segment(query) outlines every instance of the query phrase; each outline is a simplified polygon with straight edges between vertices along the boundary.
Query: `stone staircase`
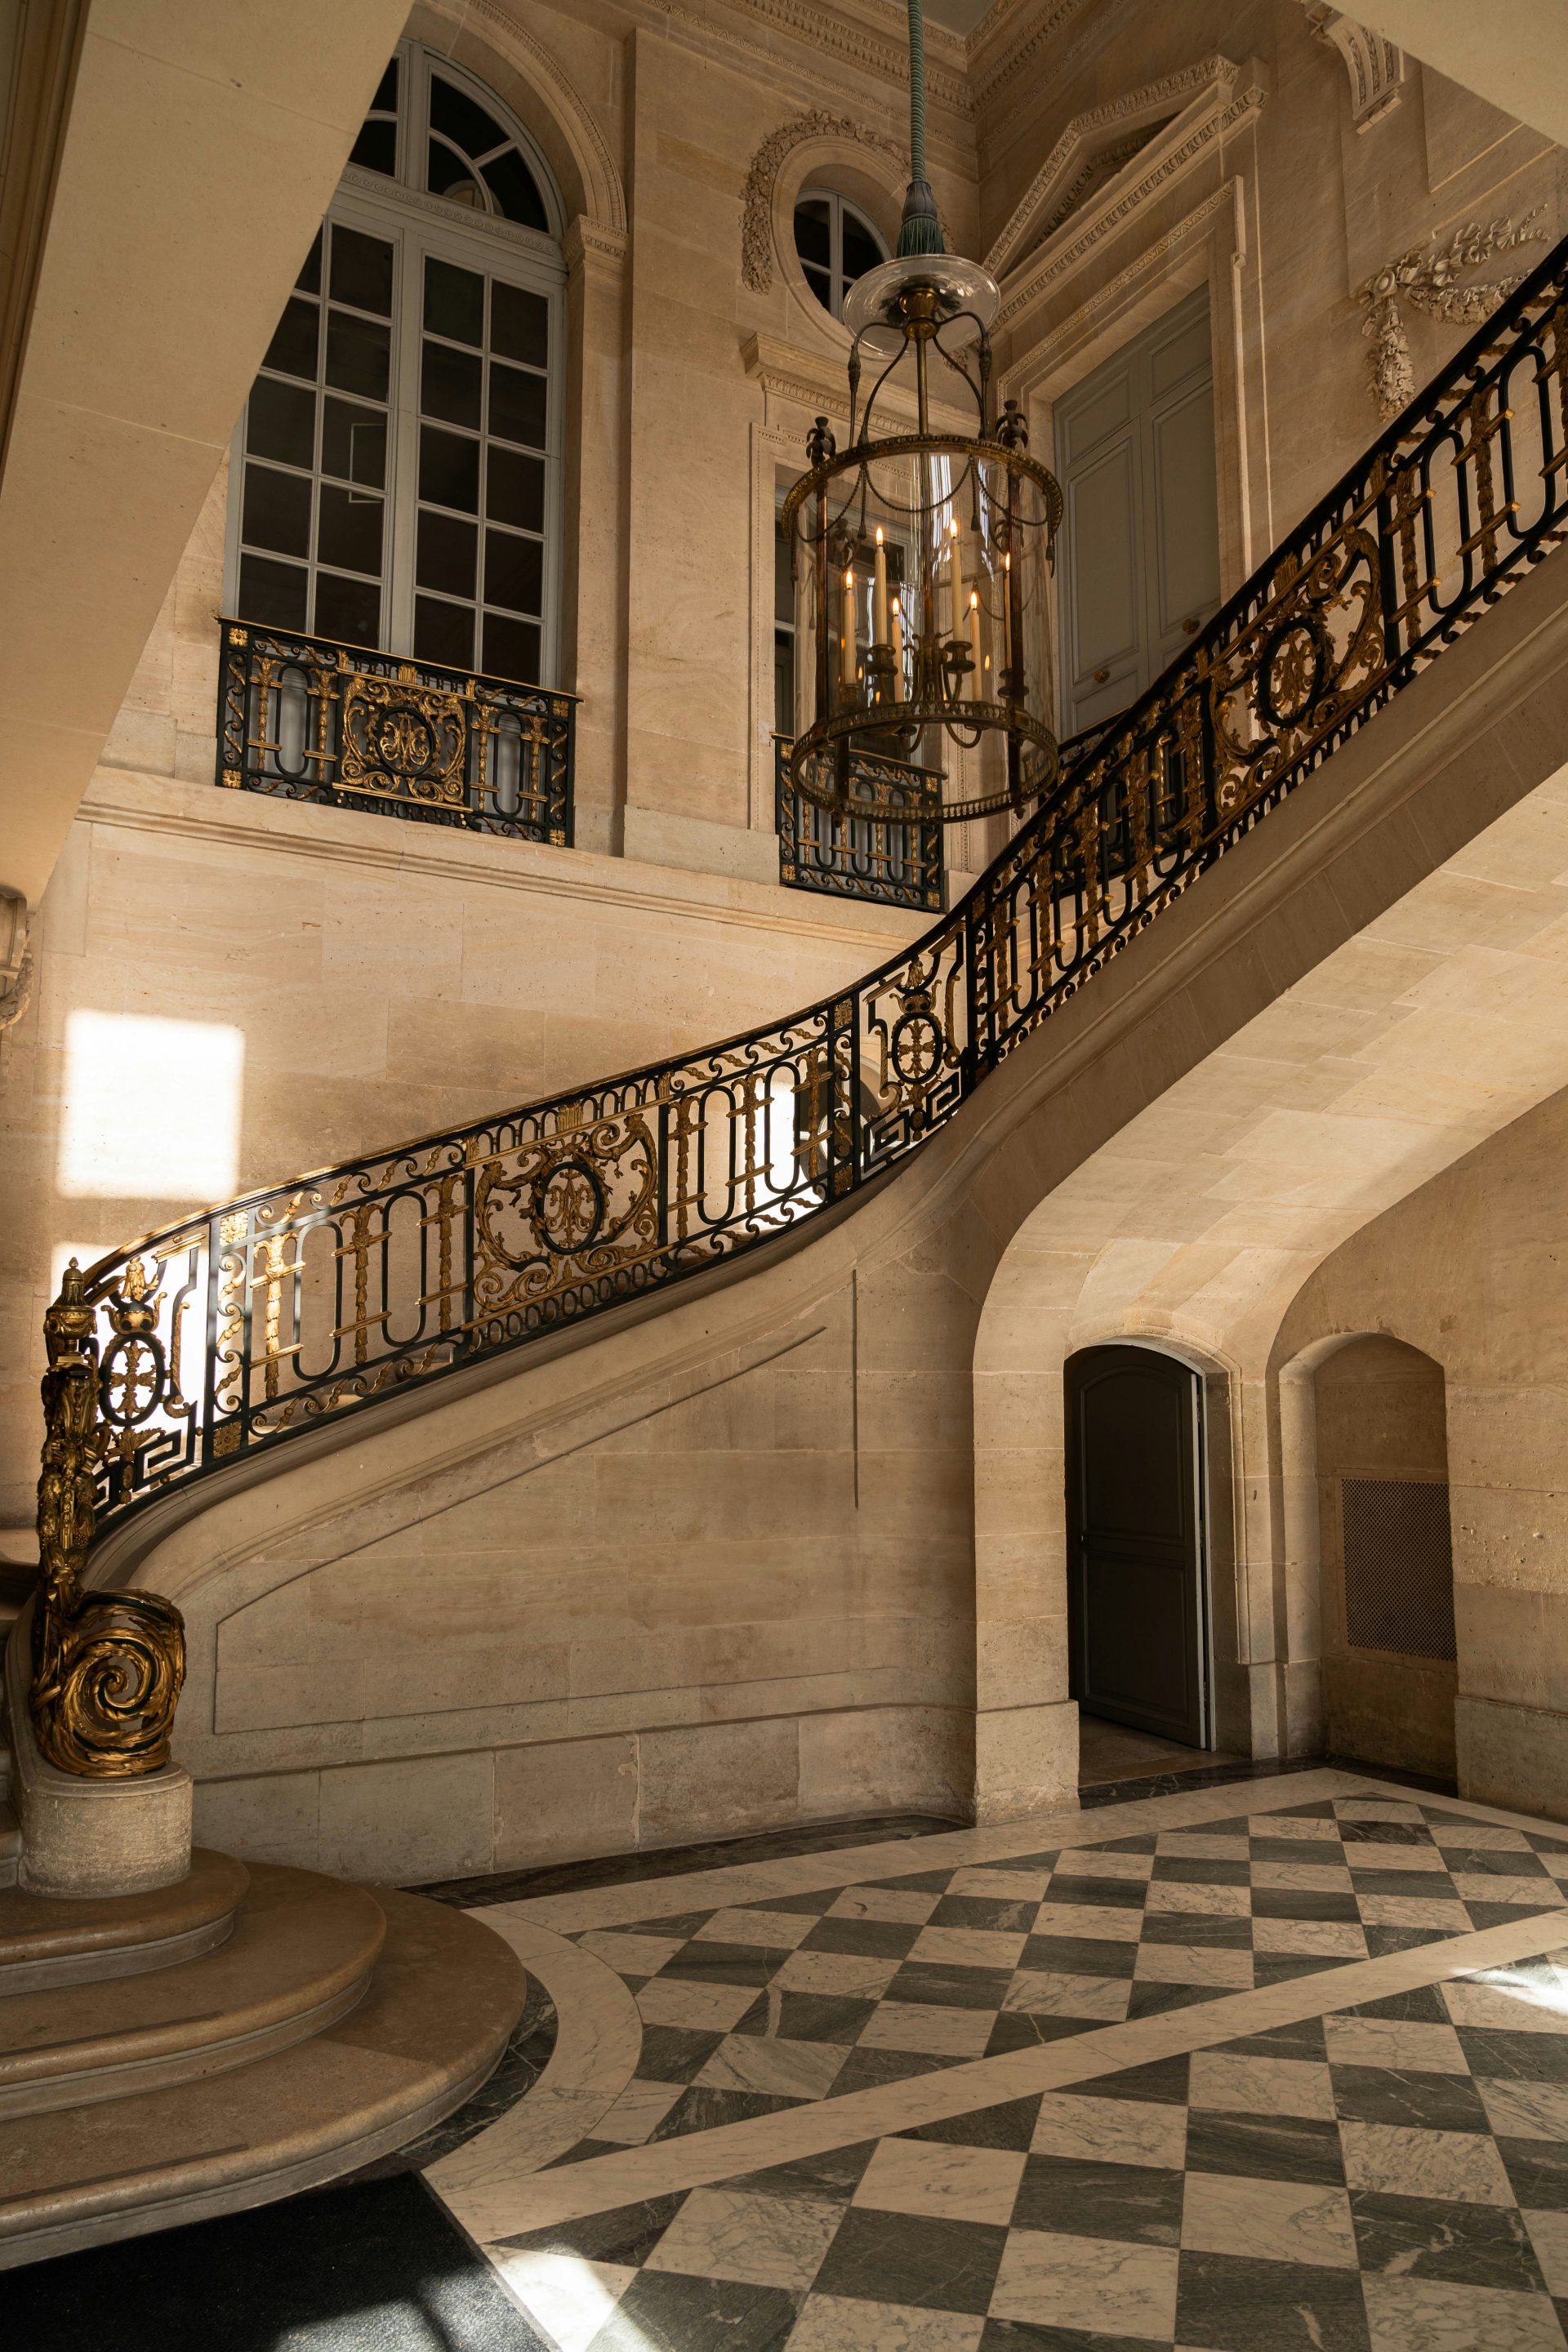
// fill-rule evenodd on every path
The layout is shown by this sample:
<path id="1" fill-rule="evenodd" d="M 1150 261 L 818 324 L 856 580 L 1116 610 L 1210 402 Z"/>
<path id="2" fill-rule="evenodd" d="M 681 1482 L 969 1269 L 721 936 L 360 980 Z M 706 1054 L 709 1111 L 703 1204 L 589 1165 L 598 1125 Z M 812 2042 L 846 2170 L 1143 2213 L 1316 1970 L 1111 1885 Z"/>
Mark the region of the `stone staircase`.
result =
<path id="1" fill-rule="evenodd" d="M 493 2071 L 522 2008 L 526 1980 L 510 1948 L 467 1913 L 419 1897 L 195 1848 L 187 1874 L 152 1892 L 67 1897 L 31 1891 L 11 1788 L 11 1751 L 0 1745 L 0 2268 L 260 2203 L 334 2178 L 405 2144 L 458 2106 Z"/>

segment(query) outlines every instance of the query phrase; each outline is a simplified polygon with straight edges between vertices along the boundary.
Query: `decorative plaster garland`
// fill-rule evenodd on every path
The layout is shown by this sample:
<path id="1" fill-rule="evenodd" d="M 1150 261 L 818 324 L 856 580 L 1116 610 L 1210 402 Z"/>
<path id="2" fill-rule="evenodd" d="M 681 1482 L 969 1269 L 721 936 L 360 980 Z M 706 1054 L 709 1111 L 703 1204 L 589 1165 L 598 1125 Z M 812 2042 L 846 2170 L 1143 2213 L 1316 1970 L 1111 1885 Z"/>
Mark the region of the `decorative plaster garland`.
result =
<path id="1" fill-rule="evenodd" d="M 1545 232 L 1529 226 L 1539 215 L 1539 206 L 1517 225 L 1508 217 L 1484 224 L 1475 220 L 1458 229 L 1445 247 L 1436 250 L 1436 236 L 1384 265 L 1358 289 L 1356 298 L 1367 310 L 1363 332 L 1373 340 L 1367 368 L 1373 397 L 1383 420 L 1391 421 L 1415 398 L 1416 385 L 1402 303 L 1453 322 L 1479 323 L 1521 283 L 1525 272 L 1467 286 L 1457 283 L 1458 272 L 1476 267 L 1494 253 L 1545 239 Z"/>
<path id="2" fill-rule="evenodd" d="M 908 156 L 897 143 L 852 119 L 815 110 L 784 124 L 763 140 L 752 159 L 744 188 L 742 266 L 744 282 L 753 292 L 767 292 L 773 282 L 772 211 L 775 184 L 785 156 L 796 146 L 812 138 L 837 137 L 858 142 L 890 158 L 902 174 L 908 171 Z"/>

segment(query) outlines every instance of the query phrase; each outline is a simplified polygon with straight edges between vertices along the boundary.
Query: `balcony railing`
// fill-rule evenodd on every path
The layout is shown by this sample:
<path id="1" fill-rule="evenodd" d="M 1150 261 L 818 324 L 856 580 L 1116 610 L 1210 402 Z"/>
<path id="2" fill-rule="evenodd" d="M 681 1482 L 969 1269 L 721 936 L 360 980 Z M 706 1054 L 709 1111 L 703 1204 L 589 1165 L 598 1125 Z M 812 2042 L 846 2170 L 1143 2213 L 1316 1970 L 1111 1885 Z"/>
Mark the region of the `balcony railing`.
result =
<path id="1" fill-rule="evenodd" d="M 942 773 L 898 761 L 854 755 L 851 761 L 853 795 L 863 803 L 895 798 L 906 804 L 912 800 L 931 811 L 914 821 L 837 818 L 813 804 L 792 785 L 789 773 L 790 738 L 775 735 L 775 803 L 780 848 L 780 878 L 784 886 L 915 909 L 939 911 L 943 905 L 943 829 L 940 814 Z"/>
<path id="2" fill-rule="evenodd" d="M 266 1188 L 173 1224 L 70 1276 L 51 1324 L 51 1351 L 91 1392 L 78 1437 L 50 1407 L 55 1460 L 89 1446 L 100 1522 L 118 1522 L 152 1501 L 407 1387 L 437 1379 L 710 1269 L 797 1227 L 910 1156 L 953 1116 L 991 1071 L 1568 535 L 1568 243 L 1512 296 L 1142 698 L 1119 718 L 1067 748 L 1059 788 L 946 919 L 855 985 L 769 1026 L 481 1121 Z M 233 648 L 236 735 L 268 745 L 278 722 L 245 718 L 263 661 L 271 685 L 291 663 L 313 702 L 291 762 L 322 738 L 341 760 L 346 698 L 393 672 L 250 629 Z M 446 686 L 421 690 L 489 713 L 490 688 Z M 79 1494 L 68 1517 L 79 1561 L 91 1524 Z M 516 689 L 494 689 L 512 715 L 532 707 Z M 247 752 L 262 790 L 270 748 Z M 45 1568 L 67 1542 L 52 1521 Z"/>
<path id="3" fill-rule="evenodd" d="M 226 787 L 563 845 L 571 844 L 575 697 L 230 620 L 222 623 L 217 782 Z"/>

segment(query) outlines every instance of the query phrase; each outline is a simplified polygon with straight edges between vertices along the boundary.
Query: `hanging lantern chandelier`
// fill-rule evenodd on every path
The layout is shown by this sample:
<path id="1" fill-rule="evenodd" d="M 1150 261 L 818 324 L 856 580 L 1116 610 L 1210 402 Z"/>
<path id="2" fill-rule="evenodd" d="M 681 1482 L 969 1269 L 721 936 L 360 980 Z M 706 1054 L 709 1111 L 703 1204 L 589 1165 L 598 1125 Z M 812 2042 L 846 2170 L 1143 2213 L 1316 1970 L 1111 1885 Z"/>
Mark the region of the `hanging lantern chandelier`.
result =
<path id="1" fill-rule="evenodd" d="M 847 446 L 840 452 L 826 417 L 817 417 L 806 440 L 809 470 L 792 486 L 782 510 L 796 582 L 798 625 L 816 709 L 792 746 L 791 780 L 807 800 L 835 814 L 883 821 L 930 817 L 930 803 L 900 802 L 896 780 L 868 801 L 856 792 L 858 755 L 931 767 L 946 741 L 979 754 L 978 789 L 941 807 L 945 823 L 1030 805 L 1056 779 L 1058 749 L 1048 721 L 1050 667 L 1047 577 L 1063 503 L 1057 480 L 1027 454 L 1027 425 L 1012 400 L 992 415 L 990 331 L 1000 291 L 984 267 L 946 254 L 932 192 L 925 177 L 922 0 L 910 0 L 911 176 L 895 257 L 856 280 L 844 307 L 850 333 Z M 974 404 L 973 434 L 932 427 L 933 367 L 942 362 L 934 387 Z M 916 431 L 889 429 L 888 392 L 912 397 Z"/>

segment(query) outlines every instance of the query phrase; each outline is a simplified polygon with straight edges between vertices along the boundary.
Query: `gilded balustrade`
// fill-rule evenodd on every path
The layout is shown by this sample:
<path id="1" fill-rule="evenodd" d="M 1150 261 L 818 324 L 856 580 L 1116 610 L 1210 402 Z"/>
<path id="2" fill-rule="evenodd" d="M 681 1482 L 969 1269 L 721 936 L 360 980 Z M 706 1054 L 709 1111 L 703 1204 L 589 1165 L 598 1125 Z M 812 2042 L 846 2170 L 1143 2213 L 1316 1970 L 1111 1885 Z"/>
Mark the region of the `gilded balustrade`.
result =
<path id="1" fill-rule="evenodd" d="M 941 814 L 942 772 L 911 768 L 906 761 L 852 754 L 849 795 L 859 805 L 921 801 L 924 809 L 916 820 L 836 815 L 817 807 L 795 787 L 790 775 L 791 738 L 774 735 L 775 808 L 780 846 L 780 880 L 787 887 L 926 911 L 940 911 L 944 898 L 943 825 Z"/>
<path id="2" fill-rule="evenodd" d="M 93 1520 L 112 1525 L 152 1500 L 399 1389 L 432 1381 L 686 1278 L 797 1228 L 920 1148 L 1010 1052 L 1568 532 L 1568 245 L 1516 293 L 1135 705 L 1064 751 L 1061 784 L 949 918 L 850 990 L 777 1024 L 571 1094 L 254 1193 L 172 1226 L 71 1277 L 50 1317 L 49 1436 L 40 1513 L 47 1562 L 36 1707 L 50 1752 L 66 1760 L 61 1643 L 79 1623 L 81 1563 Z M 151 1658 L 144 1616 L 121 1633 L 132 1678 Z M 68 1769 L 145 1769 L 137 1761 L 84 1748 Z M 174 1648 L 158 1690 L 171 1701 L 179 1669 Z M 315 690 L 342 697 L 336 671 Z"/>
<path id="3" fill-rule="evenodd" d="M 217 780 L 219 785 L 563 845 L 572 841 L 575 697 L 249 624 L 227 620 L 221 625 Z"/>

